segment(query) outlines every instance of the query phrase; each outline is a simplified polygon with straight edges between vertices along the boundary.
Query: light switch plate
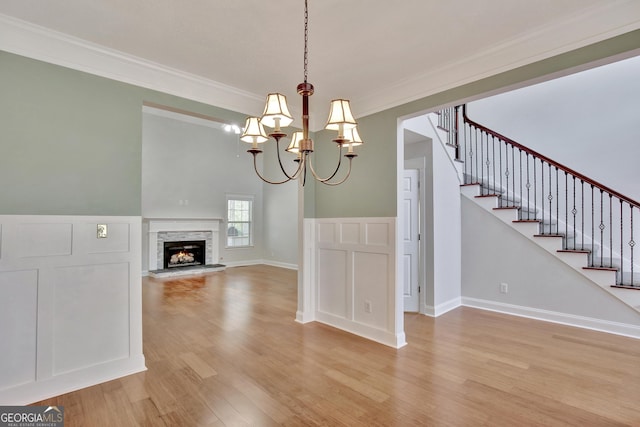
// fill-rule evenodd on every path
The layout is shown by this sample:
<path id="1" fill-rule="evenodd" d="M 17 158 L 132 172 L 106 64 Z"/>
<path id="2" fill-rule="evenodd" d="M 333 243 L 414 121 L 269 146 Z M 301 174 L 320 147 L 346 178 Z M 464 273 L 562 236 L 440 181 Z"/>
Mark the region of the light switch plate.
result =
<path id="1" fill-rule="evenodd" d="M 106 238 L 107 236 L 107 225 L 105 224 L 97 224 L 97 238 Z"/>

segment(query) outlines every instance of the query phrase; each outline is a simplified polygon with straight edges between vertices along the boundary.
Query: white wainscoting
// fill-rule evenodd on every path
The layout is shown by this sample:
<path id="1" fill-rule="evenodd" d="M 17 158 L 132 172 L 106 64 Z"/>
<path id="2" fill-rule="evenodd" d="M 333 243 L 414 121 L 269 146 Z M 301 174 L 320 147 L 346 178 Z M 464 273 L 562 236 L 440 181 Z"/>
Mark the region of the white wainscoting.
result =
<path id="1" fill-rule="evenodd" d="M 396 218 L 328 218 L 322 219 L 305 219 L 304 281 L 297 316 L 298 321 L 306 322 L 315 320 L 396 348 L 406 345 L 401 314 L 397 316 L 398 294 L 396 283 Z"/>
<path id="2" fill-rule="evenodd" d="M 0 215 L 0 401 L 0 405 L 23 405 L 144 370 L 145 364 L 142 349 L 141 252 L 141 217 Z M 97 238 L 97 224 L 107 224 L 107 238 Z"/>

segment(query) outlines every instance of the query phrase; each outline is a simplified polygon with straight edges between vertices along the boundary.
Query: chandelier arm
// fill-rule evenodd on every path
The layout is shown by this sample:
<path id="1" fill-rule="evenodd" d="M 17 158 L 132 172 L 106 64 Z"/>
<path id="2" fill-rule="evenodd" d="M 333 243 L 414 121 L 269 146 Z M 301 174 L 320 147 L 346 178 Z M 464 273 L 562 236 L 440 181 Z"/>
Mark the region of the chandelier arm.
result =
<path id="1" fill-rule="evenodd" d="M 340 144 L 338 154 L 339 155 L 338 160 L 337 166 L 334 171 L 330 176 L 326 178 L 322 178 L 316 173 L 314 169 L 311 161 L 309 161 L 309 165 L 312 173 L 315 179 L 321 182 L 325 182 L 329 181 L 334 178 L 340 168 L 341 164 L 342 156 L 342 147 Z"/>
<path id="2" fill-rule="evenodd" d="M 253 155 L 254 170 L 259 178 L 266 183 L 271 184 L 283 184 L 290 181 L 295 178 L 288 177 L 285 180 L 281 181 L 272 181 L 268 180 L 261 175 L 257 168 L 257 153 L 252 153 Z"/>
<path id="3" fill-rule="evenodd" d="M 288 174 L 283 165 L 281 158 L 280 150 L 279 146 L 280 138 L 275 138 L 276 140 L 276 147 L 278 162 L 281 170 L 286 177 L 290 180 L 296 179 L 299 175 L 302 167 L 302 160 L 298 162 L 298 166 L 295 172 L 291 175 Z"/>
<path id="4" fill-rule="evenodd" d="M 349 157 L 349 165 L 347 173 L 341 181 L 335 182 L 320 181 L 322 184 L 330 186 L 336 186 L 341 184 L 345 182 L 350 176 L 352 164 L 352 157 Z"/>
<path id="5" fill-rule="evenodd" d="M 307 172 L 306 163 L 304 168 L 303 175 L 303 187 L 304 187 L 306 183 Z M 306 159 L 306 154 L 304 157 L 305 161 Z"/>

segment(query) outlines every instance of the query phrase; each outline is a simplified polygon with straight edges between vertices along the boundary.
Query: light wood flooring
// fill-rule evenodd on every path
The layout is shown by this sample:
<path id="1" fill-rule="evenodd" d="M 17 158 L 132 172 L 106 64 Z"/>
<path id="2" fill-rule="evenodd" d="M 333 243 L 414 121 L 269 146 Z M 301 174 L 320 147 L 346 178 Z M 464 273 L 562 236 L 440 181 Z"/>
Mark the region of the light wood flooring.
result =
<path id="1" fill-rule="evenodd" d="M 640 426 L 640 340 L 462 307 L 435 319 L 415 314 L 404 316 L 408 345 L 401 349 L 390 348 L 318 323 L 302 325 L 294 321 L 297 301 L 296 272 L 268 266 L 251 266 L 184 278 L 143 280 L 144 350 L 148 371 L 37 403 L 43 405 L 65 405 L 65 427 L 85 426 L 425 426 Z"/>

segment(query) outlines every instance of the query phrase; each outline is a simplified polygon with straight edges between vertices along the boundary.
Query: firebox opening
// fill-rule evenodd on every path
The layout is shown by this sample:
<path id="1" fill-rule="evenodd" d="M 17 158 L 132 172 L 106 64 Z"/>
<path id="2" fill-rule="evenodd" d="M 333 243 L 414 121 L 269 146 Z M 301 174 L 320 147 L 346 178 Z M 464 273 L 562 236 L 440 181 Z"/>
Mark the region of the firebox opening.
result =
<path id="1" fill-rule="evenodd" d="M 164 268 L 167 269 L 190 266 L 205 265 L 206 261 L 206 241 L 202 240 L 203 241 L 190 241 L 168 242 L 164 242 Z"/>

